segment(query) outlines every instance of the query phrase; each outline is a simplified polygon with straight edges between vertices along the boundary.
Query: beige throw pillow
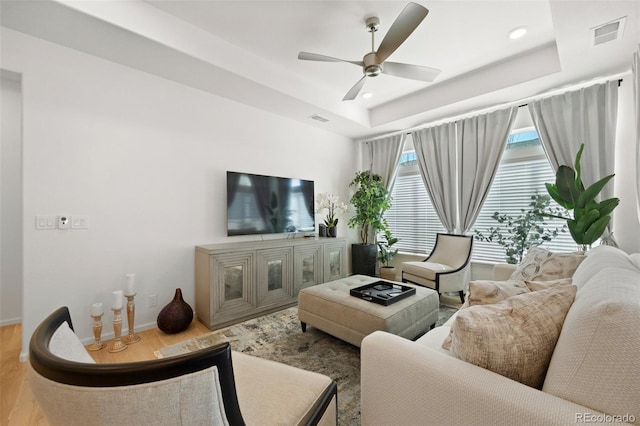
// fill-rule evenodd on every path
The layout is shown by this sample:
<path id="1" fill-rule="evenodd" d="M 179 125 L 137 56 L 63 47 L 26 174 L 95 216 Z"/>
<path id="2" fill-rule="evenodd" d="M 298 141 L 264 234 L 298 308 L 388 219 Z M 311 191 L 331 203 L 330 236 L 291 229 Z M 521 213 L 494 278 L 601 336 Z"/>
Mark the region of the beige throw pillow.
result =
<path id="1" fill-rule="evenodd" d="M 509 279 L 514 280 L 547 281 L 562 278 L 571 278 L 579 265 L 584 260 L 586 256 L 580 253 L 554 253 L 539 247 L 535 247 L 528 250 L 526 256 L 513 273 Z"/>
<path id="2" fill-rule="evenodd" d="M 464 303 L 460 309 L 463 309 L 472 306 L 491 304 L 497 303 L 506 299 L 512 296 L 530 292 L 530 290 L 523 281 L 516 281 L 512 280 L 504 281 L 478 280 L 469 282 L 469 286 Z M 442 348 L 446 350 L 450 349 L 453 330 L 452 328 L 449 334 L 442 343 Z"/>
<path id="3" fill-rule="evenodd" d="M 469 282 L 469 289 L 467 298 L 469 306 L 484 305 L 497 303 L 506 299 L 509 297 L 530 292 L 530 289 L 526 286 L 524 281 L 516 281 L 514 280 L 502 281 L 478 280 Z"/>
<path id="4" fill-rule="evenodd" d="M 541 390 L 549 363 L 567 313 L 575 297 L 576 287 L 571 285 L 562 285 L 543 290 L 514 296 L 496 304 L 472 306 L 460 311 L 452 327 L 453 332 L 450 353 L 454 357 L 492 371 L 537 389 Z"/>
<path id="5" fill-rule="evenodd" d="M 574 282 L 572 278 L 561 278 L 556 280 L 544 281 L 525 281 L 525 285 L 532 291 L 537 291 L 546 289 L 562 285 L 570 285 Z"/>

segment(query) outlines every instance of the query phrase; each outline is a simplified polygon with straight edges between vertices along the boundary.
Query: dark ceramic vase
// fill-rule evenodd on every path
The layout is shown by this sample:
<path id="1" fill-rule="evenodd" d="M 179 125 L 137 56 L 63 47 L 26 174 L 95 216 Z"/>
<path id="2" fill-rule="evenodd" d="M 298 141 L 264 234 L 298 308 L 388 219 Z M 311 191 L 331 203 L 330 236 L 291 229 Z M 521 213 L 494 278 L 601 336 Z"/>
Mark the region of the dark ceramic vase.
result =
<path id="1" fill-rule="evenodd" d="M 333 237 L 333 238 L 337 237 L 337 227 L 333 226 L 327 228 L 327 236 L 329 237 Z"/>
<path id="2" fill-rule="evenodd" d="M 168 334 L 174 334 L 186 330 L 189 326 L 193 319 L 193 309 L 183 299 L 181 289 L 177 287 L 175 294 L 174 299 L 161 310 L 157 318 L 157 325 L 160 330 Z"/>

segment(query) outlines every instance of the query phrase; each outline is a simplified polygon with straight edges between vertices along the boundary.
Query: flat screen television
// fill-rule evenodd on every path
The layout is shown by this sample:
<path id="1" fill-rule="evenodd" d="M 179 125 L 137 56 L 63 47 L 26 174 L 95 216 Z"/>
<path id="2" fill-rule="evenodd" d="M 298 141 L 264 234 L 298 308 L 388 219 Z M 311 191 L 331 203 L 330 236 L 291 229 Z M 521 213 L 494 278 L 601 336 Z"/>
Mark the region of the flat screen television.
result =
<path id="1" fill-rule="evenodd" d="M 291 178 L 268 176 L 228 171 L 227 176 L 227 236 L 287 233 L 306 233 L 315 231 L 314 198 L 314 181 Z"/>

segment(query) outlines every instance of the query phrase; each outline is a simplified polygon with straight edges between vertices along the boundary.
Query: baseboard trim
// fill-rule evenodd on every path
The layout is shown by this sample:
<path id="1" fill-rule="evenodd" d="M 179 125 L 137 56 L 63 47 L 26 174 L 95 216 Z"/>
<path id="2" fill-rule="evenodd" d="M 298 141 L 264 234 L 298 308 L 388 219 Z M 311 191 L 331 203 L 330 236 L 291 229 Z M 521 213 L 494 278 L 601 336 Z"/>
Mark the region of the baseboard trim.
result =
<path id="1" fill-rule="evenodd" d="M 18 324 L 22 322 L 22 317 L 18 317 L 16 318 L 12 318 L 8 319 L 0 320 L 0 326 L 4 326 Z"/>

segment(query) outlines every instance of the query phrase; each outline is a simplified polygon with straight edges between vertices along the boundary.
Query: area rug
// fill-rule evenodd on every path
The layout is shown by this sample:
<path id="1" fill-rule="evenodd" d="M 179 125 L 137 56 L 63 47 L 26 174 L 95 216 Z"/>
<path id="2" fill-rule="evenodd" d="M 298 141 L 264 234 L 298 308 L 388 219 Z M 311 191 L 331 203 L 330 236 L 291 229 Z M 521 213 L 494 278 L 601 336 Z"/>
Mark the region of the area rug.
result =
<path id="1" fill-rule="evenodd" d="M 297 315 L 297 307 L 293 307 L 237 324 L 181 343 L 165 347 L 156 352 L 156 357 L 162 358 L 186 353 L 223 342 L 230 342 L 233 350 L 276 361 L 307 370 L 317 372 L 333 378 L 338 383 L 338 416 L 340 425 L 360 425 L 360 349 L 310 326 L 303 334 Z M 457 309 L 441 304 L 437 325 L 443 324 Z"/>

